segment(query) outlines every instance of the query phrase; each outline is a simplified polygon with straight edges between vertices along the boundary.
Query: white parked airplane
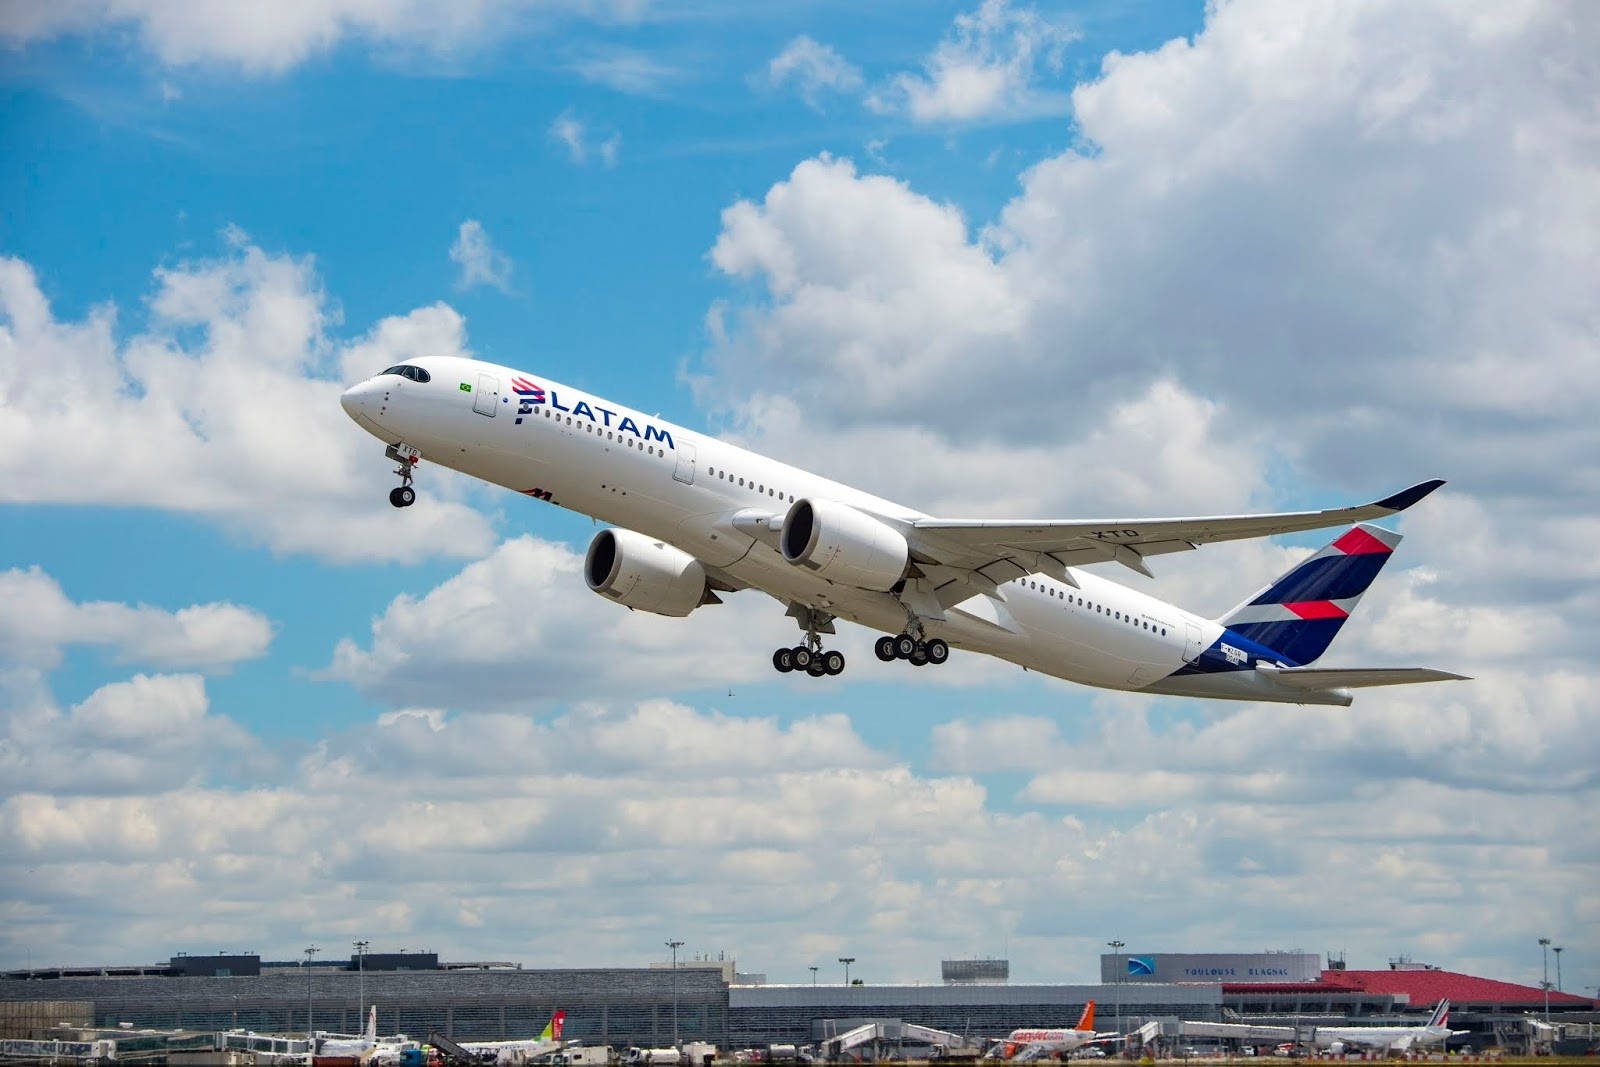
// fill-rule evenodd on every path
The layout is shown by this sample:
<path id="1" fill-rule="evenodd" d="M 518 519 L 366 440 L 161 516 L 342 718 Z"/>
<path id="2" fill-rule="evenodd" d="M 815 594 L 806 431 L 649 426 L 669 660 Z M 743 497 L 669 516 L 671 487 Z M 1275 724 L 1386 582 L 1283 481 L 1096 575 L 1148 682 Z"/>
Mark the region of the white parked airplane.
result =
<path id="1" fill-rule="evenodd" d="M 364 1064 L 397 1063 L 403 1050 L 419 1048 L 420 1044 L 401 1034 L 381 1037 L 377 1035 L 377 1005 L 371 1005 L 365 1032 L 359 1035 L 342 1034 L 317 1031 L 315 1045 L 315 1055 L 323 1057 L 353 1057 Z"/>
<path id="2" fill-rule="evenodd" d="M 1452 1031 L 1448 1025 L 1449 1001 L 1442 999 L 1426 1024 L 1413 1026 L 1337 1026 L 1309 1025 L 1297 1027 L 1228 1023 L 1182 1022 L 1184 1035 L 1219 1037 L 1261 1042 L 1297 1042 L 1338 1053 L 1352 1046 L 1404 1052 L 1416 1047 L 1440 1044 L 1453 1035 L 1464 1034 L 1468 1031 Z"/>
<path id="3" fill-rule="evenodd" d="M 1324 511 L 1187 518 L 1035 521 L 943 520 L 544 378 L 477 360 L 435 356 L 397 365 L 345 391 L 340 403 L 358 424 L 388 445 L 402 483 L 389 494 L 396 508 L 414 503 L 413 473 L 421 458 L 616 525 L 595 535 L 586 554 L 585 579 L 592 590 L 630 608 L 676 617 L 721 600 L 718 595 L 754 587 L 783 602 L 806 636 L 802 644 L 772 654 L 777 670 L 838 675 L 845 657 L 821 645 L 838 617 L 884 632 L 874 649 L 880 659 L 940 665 L 955 647 L 995 656 L 1042 673 L 1103 688 L 1200 697 L 1348 705 L 1352 688 L 1461 678 L 1443 671 L 1419 668 L 1313 668 L 1401 537 L 1363 522 L 1405 510 L 1444 483 L 1427 481 L 1373 503 Z M 1224 616 L 1211 620 L 1080 569 L 1089 564 L 1114 561 L 1148 577 L 1145 557 L 1196 548 L 1201 544 L 1351 524 L 1361 523 Z"/>
<path id="4" fill-rule="evenodd" d="M 1070 1028 L 1054 1027 L 1019 1028 L 1009 1033 L 1007 1037 L 996 1042 L 985 1054 L 984 1059 L 999 1059 L 1023 1061 L 1044 1057 L 1060 1057 L 1084 1046 L 1124 1040 L 1124 1036 L 1114 1032 L 1097 1032 L 1094 1028 L 1095 1001 L 1089 1000 L 1076 1025 Z"/>
<path id="5" fill-rule="evenodd" d="M 565 1014 L 563 1009 L 556 1009 L 542 1032 L 535 1038 L 479 1042 L 459 1042 L 461 1047 L 485 1061 L 501 1065 L 523 1064 L 560 1051 L 564 1047 L 561 1038 Z"/>

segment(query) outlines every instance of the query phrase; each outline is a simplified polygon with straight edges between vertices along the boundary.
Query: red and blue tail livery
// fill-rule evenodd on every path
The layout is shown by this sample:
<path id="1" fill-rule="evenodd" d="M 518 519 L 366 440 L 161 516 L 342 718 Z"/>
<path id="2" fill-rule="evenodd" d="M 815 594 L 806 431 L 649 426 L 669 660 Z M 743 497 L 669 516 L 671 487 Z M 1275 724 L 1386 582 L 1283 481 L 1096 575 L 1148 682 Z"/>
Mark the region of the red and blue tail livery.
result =
<path id="1" fill-rule="evenodd" d="M 1366 523 L 1355 526 L 1218 620 L 1230 632 L 1276 654 L 1276 658 L 1292 666 L 1312 663 L 1324 653 L 1403 537 L 1397 533 Z"/>

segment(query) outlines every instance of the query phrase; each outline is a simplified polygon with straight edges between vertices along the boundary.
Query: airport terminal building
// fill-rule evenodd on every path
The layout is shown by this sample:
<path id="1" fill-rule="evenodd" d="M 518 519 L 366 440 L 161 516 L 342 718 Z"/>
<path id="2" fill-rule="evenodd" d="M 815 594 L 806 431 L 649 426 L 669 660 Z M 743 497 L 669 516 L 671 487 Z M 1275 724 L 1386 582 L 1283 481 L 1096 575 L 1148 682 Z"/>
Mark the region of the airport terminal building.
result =
<path id="1" fill-rule="evenodd" d="M 448 963 L 429 953 L 403 953 L 339 961 L 273 963 L 252 955 L 176 956 L 165 965 L 36 969 L 0 974 L 0 1037 L 30 1037 L 51 1027 L 222 1030 L 359 1032 L 366 1006 L 377 1006 L 379 1033 L 404 1033 L 420 1040 L 435 1031 L 457 1040 L 499 1040 L 535 1036 L 558 1007 L 566 1012 L 564 1037 L 598 1045 L 661 1047 L 681 1041 L 708 1041 L 722 1048 L 813 1043 L 866 1022 L 915 1023 L 982 1041 L 1021 1027 L 1072 1025 L 1088 1000 L 1097 1002 L 1096 1028 L 1126 1032 L 1150 1020 L 1174 1027 L 1178 1021 L 1337 1019 L 1375 1023 L 1416 1023 L 1444 995 L 1458 1007 L 1452 1025 L 1477 1019 L 1483 1031 L 1543 1007 L 1543 990 L 1396 962 L 1380 972 L 1322 968 L 1319 956 L 1301 953 L 1225 954 L 1119 953 L 1102 957 L 1099 985 L 1011 984 L 1005 961 L 947 961 L 940 984 L 766 984 L 763 976 L 738 974 L 731 962 L 694 961 L 638 968 L 533 969 L 497 962 Z M 1592 1000 L 1552 991 L 1549 1006 L 1556 1015 L 1600 1021 Z"/>

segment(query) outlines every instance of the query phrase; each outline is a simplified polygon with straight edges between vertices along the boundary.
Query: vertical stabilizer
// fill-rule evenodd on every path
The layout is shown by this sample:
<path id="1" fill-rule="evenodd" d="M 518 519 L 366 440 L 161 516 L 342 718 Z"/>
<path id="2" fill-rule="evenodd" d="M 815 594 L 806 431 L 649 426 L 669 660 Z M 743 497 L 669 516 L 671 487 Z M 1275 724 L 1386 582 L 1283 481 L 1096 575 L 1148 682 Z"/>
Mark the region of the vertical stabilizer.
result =
<path id="1" fill-rule="evenodd" d="M 1095 1002 L 1091 999 L 1086 1004 L 1083 1012 L 1074 1029 L 1081 1031 L 1094 1031 L 1094 1026 Z"/>
<path id="2" fill-rule="evenodd" d="M 1324 653 L 1403 537 L 1399 534 L 1364 522 L 1355 526 L 1216 621 L 1238 634 L 1277 653 L 1296 666 L 1312 663 Z"/>

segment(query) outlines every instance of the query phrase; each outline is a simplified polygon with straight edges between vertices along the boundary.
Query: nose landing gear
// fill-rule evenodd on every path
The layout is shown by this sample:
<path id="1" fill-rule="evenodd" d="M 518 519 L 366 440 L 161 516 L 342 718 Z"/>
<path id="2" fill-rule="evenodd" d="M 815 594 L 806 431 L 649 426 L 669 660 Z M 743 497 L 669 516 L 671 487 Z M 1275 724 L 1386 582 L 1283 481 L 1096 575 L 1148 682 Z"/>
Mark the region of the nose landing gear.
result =
<path id="1" fill-rule="evenodd" d="M 416 493 L 412 485 L 413 470 L 421 458 L 419 450 L 402 442 L 387 447 L 385 455 L 397 463 L 395 473 L 401 477 L 403 483 L 389 493 L 389 502 L 396 508 L 410 507 L 415 501 Z"/>

